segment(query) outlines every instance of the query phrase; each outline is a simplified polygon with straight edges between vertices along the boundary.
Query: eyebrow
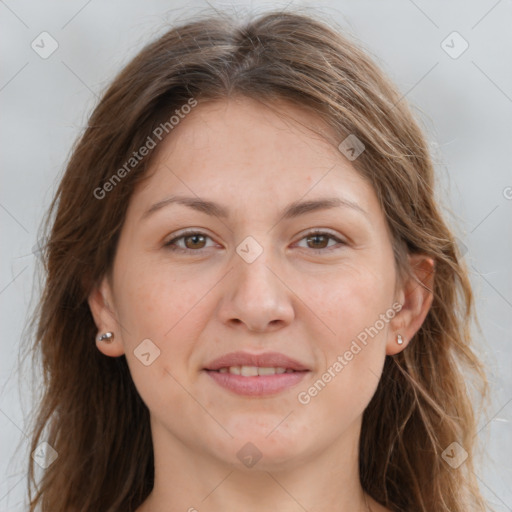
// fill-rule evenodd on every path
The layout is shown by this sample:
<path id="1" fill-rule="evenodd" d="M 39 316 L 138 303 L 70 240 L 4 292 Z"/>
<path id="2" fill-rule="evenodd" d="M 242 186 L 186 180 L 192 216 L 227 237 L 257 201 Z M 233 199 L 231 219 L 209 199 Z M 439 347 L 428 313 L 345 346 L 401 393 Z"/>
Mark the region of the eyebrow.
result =
<path id="1" fill-rule="evenodd" d="M 339 207 L 350 208 L 363 214 L 369 219 L 368 213 L 356 203 L 348 199 L 337 197 L 330 197 L 313 200 L 305 201 L 296 201 L 287 206 L 280 217 L 282 219 L 291 219 L 311 212 Z M 229 218 L 229 211 L 225 207 L 212 201 L 202 199 L 197 197 L 177 196 L 172 196 L 154 204 L 142 215 L 141 220 L 145 220 L 150 216 L 163 208 L 172 204 L 177 204 L 182 205 L 211 216 L 216 216 L 220 218 Z"/>

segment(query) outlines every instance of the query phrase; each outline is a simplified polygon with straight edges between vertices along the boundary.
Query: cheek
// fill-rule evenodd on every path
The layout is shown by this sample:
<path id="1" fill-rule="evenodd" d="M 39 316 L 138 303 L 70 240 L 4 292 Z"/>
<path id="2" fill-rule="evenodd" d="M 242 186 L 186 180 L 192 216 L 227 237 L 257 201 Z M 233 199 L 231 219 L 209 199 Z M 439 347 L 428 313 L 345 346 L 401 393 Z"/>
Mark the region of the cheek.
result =
<path id="1" fill-rule="evenodd" d="M 120 299 L 116 303 L 120 321 L 124 323 L 129 334 L 128 339 L 153 336 L 164 344 L 172 337 L 174 332 L 188 325 L 189 314 L 194 314 L 194 309 L 200 306 L 199 301 L 203 287 L 196 287 L 189 281 L 179 277 L 181 272 L 175 270 L 171 271 L 164 268 L 151 266 L 146 263 L 144 267 L 133 266 L 125 274 L 125 279 L 121 281 L 118 292 Z"/>
<path id="2" fill-rule="evenodd" d="M 309 298 L 305 303 L 325 325 L 325 341 L 336 350 L 341 350 L 367 328 L 373 326 L 392 305 L 392 283 L 390 278 L 380 273 L 374 272 L 368 267 L 362 268 L 346 267 L 341 270 L 333 272 L 321 279 L 314 279 L 308 280 L 303 293 Z"/>
<path id="3" fill-rule="evenodd" d="M 145 266 L 131 265 L 123 274 L 119 273 L 118 282 L 116 289 L 116 313 L 123 332 L 123 343 L 126 357 L 134 380 L 142 395 L 145 393 L 142 389 L 154 387 L 160 379 L 169 379 L 168 370 L 169 362 L 172 362 L 171 374 L 181 368 L 180 372 L 186 371 L 184 363 L 193 349 L 193 343 L 189 343 L 194 336 L 194 332 L 186 332 L 194 329 L 196 315 L 201 313 L 196 293 L 187 291 L 195 289 L 170 276 L 165 276 L 163 272 L 147 265 Z"/>
<path id="4" fill-rule="evenodd" d="M 164 277 L 161 272 L 153 272 L 150 268 L 147 272 L 138 271 L 135 278 L 126 281 L 120 289 L 122 297 L 119 310 L 120 319 L 127 332 L 123 336 L 126 357 L 132 378 L 139 394 L 150 410 L 163 418 L 177 407 L 185 414 L 194 415 L 194 402 L 184 390 L 183 386 L 188 386 L 191 357 L 195 349 L 195 342 L 199 337 L 201 318 L 205 316 L 200 299 L 205 292 L 169 277 Z M 165 421 L 171 425 L 173 419 L 166 417 Z M 144 351 L 140 350 L 141 345 L 145 347 Z"/>
<path id="5" fill-rule="evenodd" d="M 208 295 L 218 281 L 218 275 L 185 272 L 163 265 L 146 265 L 131 265 L 124 274 L 117 291 L 120 300 L 116 302 L 119 319 L 124 328 L 123 341 L 127 360 L 131 370 L 133 379 L 142 396 L 152 393 L 154 389 L 165 386 L 172 391 L 177 385 L 172 376 L 179 382 L 189 381 L 197 371 L 197 357 L 194 357 L 201 334 L 212 315 L 212 301 L 207 299 L 215 294 Z M 154 350 L 158 355 L 147 369 L 137 357 L 138 349 L 142 341 L 149 339 L 155 346 Z"/>
<path id="6" fill-rule="evenodd" d="M 305 401 L 335 405 L 347 411 L 360 412 L 364 409 L 375 391 L 385 358 L 385 349 L 389 323 L 395 314 L 392 308 L 392 281 L 388 276 L 368 270 L 345 269 L 345 272 L 339 272 L 336 279 L 330 279 L 328 284 L 323 282 L 316 285 L 312 288 L 310 308 L 317 313 L 327 327 L 321 330 L 326 334 L 317 338 L 322 362 L 318 370 L 318 378 L 314 387 L 306 391 Z"/>

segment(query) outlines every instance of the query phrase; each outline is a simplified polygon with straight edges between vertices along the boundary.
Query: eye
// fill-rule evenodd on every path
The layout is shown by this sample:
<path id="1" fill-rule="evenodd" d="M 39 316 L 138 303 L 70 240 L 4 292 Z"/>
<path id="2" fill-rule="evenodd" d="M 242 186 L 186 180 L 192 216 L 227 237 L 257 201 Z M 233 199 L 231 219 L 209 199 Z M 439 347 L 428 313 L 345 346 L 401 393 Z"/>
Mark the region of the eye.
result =
<path id="1" fill-rule="evenodd" d="M 170 240 L 163 245 L 171 251 L 184 253 L 199 252 L 205 248 L 206 239 L 212 239 L 207 234 L 197 231 L 187 231 Z M 315 230 L 306 234 L 300 241 L 305 240 L 307 244 L 312 243 L 317 245 L 317 247 L 310 248 L 313 252 L 320 253 L 330 252 L 334 248 L 328 246 L 330 240 L 337 242 L 339 244 L 346 245 L 346 242 L 328 232 L 319 230 Z M 183 241 L 185 245 L 184 248 L 177 243 Z"/>
<path id="2" fill-rule="evenodd" d="M 172 251 L 181 252 L 198 252 L 205 247 L 205 239 L 211 238 L 204 233 L 195 231 L 187 231 L 165 243 L 164 246 L 165 247 Z M 177 241 L 184 241 L 185 247 L 177 245 Z"/>
<path id="3" fill-rule="evenodd" d="M 346 242 L 328 232 L 319 230 L 315 230 L 305 234 L 307 235 L 300 240 L 306 240 L 306 244 L 312 243 L 317 246 L 310 249 L 317 253 L 324 253 L 329 252 L 335 248 L 333 246 L 329 247 L 328 246 L 329 241 L 332 240 L 339 244 L 346 245 Z"/>

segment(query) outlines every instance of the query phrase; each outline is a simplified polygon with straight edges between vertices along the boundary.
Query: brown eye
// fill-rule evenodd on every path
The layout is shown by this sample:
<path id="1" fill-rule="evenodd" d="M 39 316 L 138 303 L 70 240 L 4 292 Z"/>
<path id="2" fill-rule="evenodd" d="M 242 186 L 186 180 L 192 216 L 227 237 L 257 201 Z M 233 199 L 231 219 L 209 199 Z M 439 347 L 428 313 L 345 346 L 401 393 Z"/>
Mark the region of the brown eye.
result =
<path id="1" fill-rule="evenodd" d="M 205 241 L 206 236 L 199 234 L 194 234 L 192 235 L 184 236 L 183 239 L 184 239 L 186 248 L 191 249 L 200 249 L 204 247 Z"/>
<path id="2" fill-rule="evenodd" d="M 312 241 L 314 245 L 314 246 L 310 248 L 317 249 L 321 249 L 327 247 L 328 242 L 331 237 L 324 235 L 314 234 L 316 235 L 308 236 L 307 239 L 308 244 Z"/>
<path id="3" fill-rule="evenodd" d="M 199 252 L 206 247 L 206 242 L 210 237 L 203 233 L 190 231 L 192 232 L 186 232 L 164 244 L 164 246 L 170 250 L 178 252 Z"/>
<path id="4" fill-rule="evenodd" d="M 332 234 L 328 232 L 320 231 L 314 231 L 307 234 L 300 242 L 305 241 L 307 246 L 299 246 L 302 248 L 309 249 L 316 253 L 321 254 L 329 253 L 330 251 L 338 249 L 342 246 L 347 245 L 346 242 L 340 239 Z M 338 242 L 330 245 L 329 244 L 331 241 Z"/>

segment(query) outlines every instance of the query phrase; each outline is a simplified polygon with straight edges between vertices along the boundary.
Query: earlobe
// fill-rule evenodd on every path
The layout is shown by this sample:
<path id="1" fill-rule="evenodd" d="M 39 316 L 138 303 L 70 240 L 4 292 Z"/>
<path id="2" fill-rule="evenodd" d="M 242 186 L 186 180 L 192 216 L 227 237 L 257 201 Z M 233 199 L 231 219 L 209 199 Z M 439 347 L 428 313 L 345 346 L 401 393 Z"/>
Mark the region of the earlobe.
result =
<path id="1" fill-rule="evenodd" d="M 411 275 L 403 285 L 400 295 L 402 307 L 400 311 L 393 319 L 390 326 L 389 339 L 387 343 L 386 350 L 386 355 L 394 355 L 405 349 L 412 338 L 420 328 L 424 321 L 429 311 L 433 301 L 434 282 L 435 270 L 435 263 L 433 259 L 425 255 L 417 254 L 409 256 Z M 401 338 L 402 343 L 398 343 Z"/>
<path id="2" fill-rule="evenodd" d="M 106 277 L 104 277 L 100 285 L 93 288 L 88 298 L 89 307 L 98 331 L 95 340 L 91 340 L 91 343 L 96 342 L 97 348 L 104 354 L 111 357 L 118 357 L 124 354 L 124 347 L 122 341 L 120 328 L 116 318 L 115 312 L 112 308 L 114 303 L 112 297 L 111 288 Z M 113 333 L 109 336 L 107 333 Z"/>

